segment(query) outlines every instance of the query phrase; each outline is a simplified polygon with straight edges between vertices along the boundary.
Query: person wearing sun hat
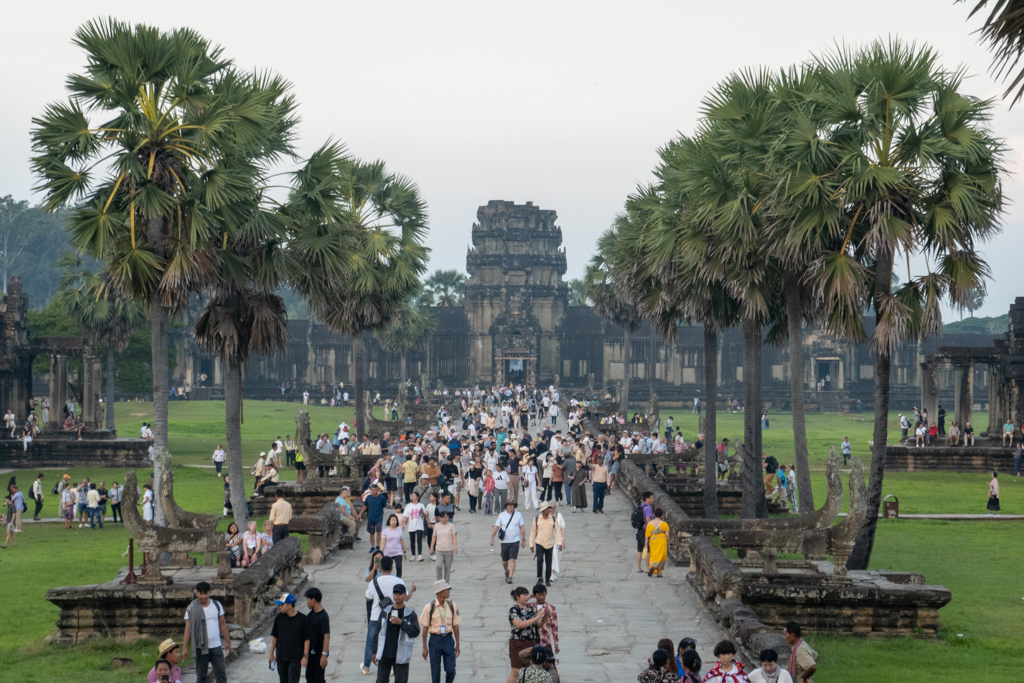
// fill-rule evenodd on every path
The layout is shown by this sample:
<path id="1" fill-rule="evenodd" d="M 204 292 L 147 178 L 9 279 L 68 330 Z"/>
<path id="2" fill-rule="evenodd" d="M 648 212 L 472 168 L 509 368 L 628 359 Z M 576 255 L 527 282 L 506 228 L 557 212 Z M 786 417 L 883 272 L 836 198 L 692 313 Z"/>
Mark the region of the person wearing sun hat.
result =
<path id="1" fill-rule="evenodd" d="M 310 643 L 306 616 L 296 610 L 296 597 L 289 593 L 285 593 L 274 603 L 280 607 L 280 612 L 275 618 L 271 633 L 272 642 L 267 661 L 271 663 L 277 662 L 278 673 L 281 683 L 298 683 L 302 669 L 307 665 Z"/>
<path id="2" fill-rule="evenodd" d="M 182 679 L 182 671 L 179 665 L 180 661 L 180 645 L 173 640 L 169 638 L 160 643 L 158 650 L 158 655 L 157 659 L 167 661 L 170 666 L 170 682 L 180 682 Z M 149 672 L 147 677 L 148 683 L 158 683 L 159 677 L 155 665 Z"/>
<path id="3" fill-rule="evenodd" d="M 434 600 L 423 608 L 419 620 L 423 644 L 423 659 L 429 659 L 432 683 L 441 683 L 441 667 L 443 659 L 445 674 L 445 683 L 452 683 L 456 675 L 456 659 L 460 653 L 460 631 L 461 617 L 457 605 L 449 599 L 451 587 L 446 580 L 438 580 L 433 584 Z"/>

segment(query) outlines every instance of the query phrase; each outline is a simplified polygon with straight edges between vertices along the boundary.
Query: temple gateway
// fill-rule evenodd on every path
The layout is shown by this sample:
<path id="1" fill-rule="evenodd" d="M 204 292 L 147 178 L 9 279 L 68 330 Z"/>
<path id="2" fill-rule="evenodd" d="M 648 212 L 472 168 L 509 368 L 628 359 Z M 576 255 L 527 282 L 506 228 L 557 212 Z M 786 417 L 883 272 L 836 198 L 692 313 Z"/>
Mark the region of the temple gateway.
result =
<path id="1" fill-rule="evenodd" d="M 597 316 L 588 305 L 570 305 L 566 273 L 566 254 L 555 210 L 494 199 L 478 209 L 466 260 L 467 281 L 464 307 L 434 307 L 438 328 L 426 349 L 408 354 L 409 376 L 418 384 L 464 387 L 515 382 L 553 384 L 582 393 L 617 396 L 625 372 L 630 372 L 632 398 L 643 403 L 653 390 L 662 403 L 692 403 L 694 396 L 705 400 L 703 335 L 700 326 L 680 326 L 677 340 L 666 340 L 647 323 L 631 336 L 631 367 L 623 367 L 623 329 Z M 951 334 L 922 343 L 907 343 L 895 350 L 892 373 L 893 410 L 907 410 L 921 401 L 924 383 L 936 402 L 952 407 L 968 390 L 975 409 L 987 409 L 990 395 L 1003 396 L 1001 392 L 988 392 L 992 345 L 1001 335 Z M 250 398 L 280 396 L 279 385 L 288 382 L 306 388 L 319 400 L 321 391 L 354 382 L 351 337 L 333 334 L 325 325 L 307 320 L 291 320 L 289 350 L 282 356 L 252 358 L 245 370 L 246 395 Z M 873 405 L 874 356 L 866 344 L 848 343 L 809 326 L 805 331 L 802 374 L 809 410 L 836 411 L 852 409 L 859 398 L 866 409 Z M 177 329 L 175 343 L 179 362 L 173 373 L 174 383 L 191 391 L 196 398 L 219 397 L 223 381 L 218 360 L 197 348 L 191 324 Z M 738 328 L 719 336 L 716 396 L 721 400 L 743 396 L 742 335 Z M 770 408 L 787 409 L 791 368 L 787 346 L 765 346 L 761 371 L 764 401 Z M 382 350 L 370 331 L 366 335 L 366 388 L 394 397 L 400 377 L 400 356 Z M 959 362 L 953 347 L 986 348 L 986 354 L 979 363 Z M 931 356 L 952 362 L 932 362 Z"/>

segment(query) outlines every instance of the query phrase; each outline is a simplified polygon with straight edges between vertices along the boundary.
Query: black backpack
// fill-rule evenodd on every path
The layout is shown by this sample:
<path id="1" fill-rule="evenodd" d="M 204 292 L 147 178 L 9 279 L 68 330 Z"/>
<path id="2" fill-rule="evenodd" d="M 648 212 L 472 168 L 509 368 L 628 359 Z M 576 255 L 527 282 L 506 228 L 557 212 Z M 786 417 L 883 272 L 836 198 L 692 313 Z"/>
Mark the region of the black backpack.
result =
<path id="1" fill-rule="evenodd" d="M 631 527 L 638 530 L 644 527 L 645 517 L 643 507 L 643 502 L 635 508 L 631 516 Z"/>

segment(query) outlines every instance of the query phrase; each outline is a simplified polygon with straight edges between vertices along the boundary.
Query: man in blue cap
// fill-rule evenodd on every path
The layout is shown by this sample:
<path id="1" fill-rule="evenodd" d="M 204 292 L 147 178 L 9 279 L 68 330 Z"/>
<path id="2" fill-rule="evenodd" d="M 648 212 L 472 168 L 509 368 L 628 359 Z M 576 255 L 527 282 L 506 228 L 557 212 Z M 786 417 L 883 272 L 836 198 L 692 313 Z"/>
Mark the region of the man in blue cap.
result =
<path id="1" fill-rule="evenodd" d="M 306 616 L 295 609 L 296 597 L 289 593 L 285 593 L 274 603 L 280 606 L 280 613 L 276 616 L 272 629 L 272 642 L 268 658 L 272 666 L 276 660 L 280 683 L 299 683 L 302 670 L 307 665 L 310 643 Z"/>

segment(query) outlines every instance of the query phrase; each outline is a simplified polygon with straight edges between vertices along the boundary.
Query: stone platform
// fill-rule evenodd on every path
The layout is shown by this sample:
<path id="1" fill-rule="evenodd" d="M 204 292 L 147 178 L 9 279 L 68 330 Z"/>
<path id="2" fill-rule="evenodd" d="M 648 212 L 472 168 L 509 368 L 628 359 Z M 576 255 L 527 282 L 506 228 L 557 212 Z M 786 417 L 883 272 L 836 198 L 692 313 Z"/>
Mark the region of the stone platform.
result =
<path id="1" fill-rule="evenodd" d="M 679 506 L 687 515 L 700 518 L 703 514 L 703 482 L 697 482 L 695 477 L 680 477 L 670 475 L 660 482 L 662 488 Z M 717 485 L 718 509 L 722 515 L 739 515 L 741 510 L 742 498 L 741 484 L 734 480 Z"/>
<path id="2" fill-rule="evenodd" d="M 91 467 L 151 468 L 152 464 L 149 455 L 150 442 L 142 439 L 115 438 L 113 432 L 83 433 L 83 439 L 70 440 L 70 433 L 56 432 L 45 432 L 33 440 L 26 451 L 20 439 L 0 439 L 0 468 L 17 469 Z"/>
<path id="3" fill-rule="evenodd" d="M 296 536 L 281 541 L 249 568 L 232 570 L 229 582 L 218 581 L 216 566 L 164 567 L 161 575 L 172 582 L 166 585 L 139 583 L 128 585 L 120 583 L 127 573 L 126 567 L 113 580 L 97 585 L 54 588 L 47 591 L 46 598 L 60 608 L 57 629 L 48 639 L 54 642 L 75 644 L 103 637 L 129 643 L 144 637 L 158 640 L 181 637 L 185 610 L 194 597 L 194 586 L 200 581 L 206 581 L 212 585 L 211 596 L 223 604 L 232 641 L 244 642 L 267 627 L 277 610 L 273 602 L 283 591 L 296 593 L 304 588 L 306 579 L 300 568 L 301 542 Z"/>
<path id="4" fill-rule="evenodd" d="M 981 445 L 970 447 L 935 445 L 916 447 L 911 443 L 886 446 L 886 472 L 946 471 L 988 473 L 993 471 L 1006 472 L 1013 472 L 1013 455 L 1010 447 L 1000 447 L 996 441 L 990 445 Z"/>

